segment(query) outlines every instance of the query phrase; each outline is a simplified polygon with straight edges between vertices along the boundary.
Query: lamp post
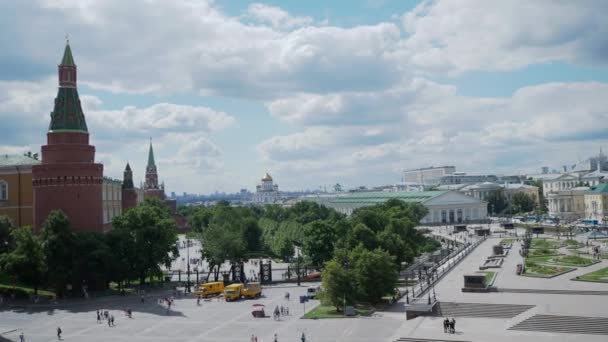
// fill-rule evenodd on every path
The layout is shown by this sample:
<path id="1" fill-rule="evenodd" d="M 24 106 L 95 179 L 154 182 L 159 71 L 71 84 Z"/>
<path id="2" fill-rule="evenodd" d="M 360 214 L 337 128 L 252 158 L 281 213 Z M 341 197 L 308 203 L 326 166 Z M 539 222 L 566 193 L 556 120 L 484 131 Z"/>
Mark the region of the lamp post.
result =
<path id="1" fill-rule="evenodd" d="M 188 239 L 186 240 L 187 246 L 187 292 L 189 293 L 191 292 L 190 281 L 190 262 L 189 253 L 190 241 L 192 241 Z"/>

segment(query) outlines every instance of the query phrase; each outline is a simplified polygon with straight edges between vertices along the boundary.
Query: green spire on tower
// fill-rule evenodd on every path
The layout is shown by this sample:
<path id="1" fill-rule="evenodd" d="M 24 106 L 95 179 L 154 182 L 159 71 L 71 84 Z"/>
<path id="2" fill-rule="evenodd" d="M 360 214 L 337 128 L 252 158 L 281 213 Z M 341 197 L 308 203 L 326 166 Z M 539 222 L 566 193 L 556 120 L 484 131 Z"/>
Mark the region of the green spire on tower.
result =
<path id="1" fill-rule="evenodd" d="M 148 157 L 147 169 L 156 169 L 155 161 L 154 156 L 153 148 L 152 143 L 152 139 L 150 138 L 149 154 Z"/>
<path id="2" fill-rule="evenodd" d="M 75 66 L 75 62 L 74 61 L 69 43 L 69 41 L 66 37 L 66 44 L 63 57 L 61 63 L 61 65 Z"/>
<path id="3" fill-rule="evenodd" d="M 69 41 L 66 41 L 66 45 L 61 65 L 58 66 L 59 72 L 59 88 L 58 93 L 55 99 L 54 107 L 51 113 L 51 121 L 49 127 L 49 132 L 75 132 L 88 133 L 86 122 L 76 86 L 76 69 L 69 44 Z"/>

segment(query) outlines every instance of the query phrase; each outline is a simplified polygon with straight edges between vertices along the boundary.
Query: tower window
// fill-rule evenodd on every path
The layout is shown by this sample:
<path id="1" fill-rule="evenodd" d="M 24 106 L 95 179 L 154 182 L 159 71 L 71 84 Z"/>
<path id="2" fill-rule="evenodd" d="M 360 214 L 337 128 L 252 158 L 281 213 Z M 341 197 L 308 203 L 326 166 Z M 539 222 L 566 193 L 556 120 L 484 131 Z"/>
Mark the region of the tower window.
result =
<path id="1" fill-rule="evenodd" d="M 0 180 L 0 201 L 4 201 L 8 200 L 8 186 L 7 182 Z"/>

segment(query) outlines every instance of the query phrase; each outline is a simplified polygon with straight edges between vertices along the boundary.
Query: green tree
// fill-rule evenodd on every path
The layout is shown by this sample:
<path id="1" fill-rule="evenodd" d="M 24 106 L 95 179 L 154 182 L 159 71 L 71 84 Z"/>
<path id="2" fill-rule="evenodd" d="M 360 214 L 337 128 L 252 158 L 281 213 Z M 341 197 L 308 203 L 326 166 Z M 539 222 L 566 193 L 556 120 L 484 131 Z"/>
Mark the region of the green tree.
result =
<path id="1" fill-rule="evenodd" d="M 376 236 L 374 231 L 362 223 L 358 223 L 349 234 L 349 244 L 350 248 L 354 248 L 361 244 L 364 248 L 371 249 L 375 249 L 377 246 L 377 241 Z"/>
<path id="2" fill-rule="evenodd" d="M 170 216 L 169 211 L 163 203 L 156 199 L 152 200 L 147 199 L 142 205 L 131 209 L 121 215 L 114 218 L 113 223 L 114 229 L 127 231 L 134 250 L 132 257 L 131 263 L 140 280 L 140 285 L 144 285 L 147 276 L 160 273 L 160 264 L 170 265 L 172 259 L 170 253 L 175 257 L 178 253 L 176 245 L 177 237 L 175 220 Z"/>
<path id="3" fill-rule="evenodd" d="M 108 265 L 108 275 L 107 280 L 117 283 L 120 291 L 124 292 L 124 288 L 130 279 L 133 279 L 139 276 L 132 262 L 136 260 L 135 250 L 136 251 L 135 242 L 129 230 L 123 229 L 113 229 L 105 235 L 106 245 L 111 247 L 111 259 Z"/>
<path id="4" fill-rule="evenodd" d="M 51 287 L 55 290 L 58 295 L 63 295 L 67 284 L 71 283 L 72 276 L 73 258 L 78 257 L 74 252 L 74 236 L 70 228 L 70 223 L 66 215 L 60 210 L 52 210 L 44 223 L 41 236 L 43 252 L 47 268 L 47 279 Z"/>
<path id="5" fill-rule="evenodd" d="M 395 266 L 395 258 L 385 251 L 381 249 L 369 250 L 359 247 L 351 252 L 352 271 L 353 279 L 356 285 L 357 299 L 374 304 L 379 303 L 383 296 L 393 292 L 397 282 L 398 276 L 397 270 Z"/>
<path id="6" fill-rule="evenodd" d="M 240 261 L 244 258 L 246 251 L 246 244 L 240 231 L 229 225 L 220 225 L 212 223 L 208 228 L 204 230 L 202 239 L 203 247 L 202 251 L 209 264 L 209 272 L 214 272 L 215 279 L 218 280 L 219 276 L 219 267 L 226 261 L 236 262 Z"/>
<path id="7" fill-rule="evenodd" d="M 246 244 L 246 248 L 248 252 L 256 252 L 260 251 L 262 247 L 261 238 L 262 232 L 260 228 L 256 219 L 252 217 L 249 217 L 244 220 L 243 225 L 243 237 Z"/>
<path id="8" fill-rule="evenodd" d="M 334 259 L 326 263 L 322 271 L 322 286 L 323 290 L 321 296 L 321 300 L 324 304 L 335 306 L 338 311 L 342 311 L 345 302 L 348 304 L 352 304 L 355 299 L 355 291 L 354 284 L 351 279 L 351 274 L 346 265 L 340 262 L 340 260 Z"/>
<path id="9" fill-rule="evenodd" d="M 414 260 L 415 255 L 410 246 L 405 243 L 400 236 L 394 233 L 385 230 L 377 235 L 378 243 L 380 247 L 391 255 L 395 257 L 395 264 L 399 269 L 401 267 L 401 263 L 405 261 L 409 263 Z"/>
<path id="10" fill-rule="evenodd" d="M 95 232 L 75 232 L 74 254 L 79 256 L 73 259 L 73 264 L 72 268 L 74 289 L 80 289 L 81 285 L 86 284 L 89 289 L 101 290 L 106 288 L 110 272 L 110 261 L 114 259 L 115 255 L 106 243 L 106 240 L 103 234 Z"/>
<path id="11" fill-rule="evenodd" d="M 0 270 L 11 276 L 14 281 L 33 286 L 35 295 L 38 293 L 38 289 L 44 278 L 45 267 L 44 260 L 44 255 L 41 241 L 32 231 L 30 227 L 14 228 L 11 233 L 15 248 L 10 252 L 0 255 Z"/>
<path id="12" fill-rule="evenodd" d="M 522 192 L 519 192 L 513 195 L 512 202 L 513 209 L 516 213 L 529 212 L 533 211 L 536 205 L 536 201 L 532 196 Z"/>
<path id="13" fill-rule="evenodd" d="M 0 255 L 7 252 L 13 248 L 13 243 L 11 235 L 11 231 L 14 227 L 13 223 L 9 217 L 5 215 L 0 215 Z"/>
<path id="14" fill-rule="evenodd" d="M 336 236 L 331 224 L 323 221 L 316 221 L 307 225 L 305 229 L 306 231 L 303 246 L 303 253 L 309 257 L 314 265 L 321 266 L 327 261 L 331 259 L 333 255 Z"/>
<path id="15" fill-rule="evenodd" d="M 547 205 L 548 207 L 548 202 L 545 197 L 544 194 L 543 188 L 543 184 L 542 180 L 538 179 L 536 180 L 529 179 L 526 183 L 529 185 L 536 186 L 538 189 L 538 196 L 539 196 L 537 205 L 536 209 L 542 213 L 547 213 L 548 210 Z"/>
<path id="16" fill-rule="evenodd" d="M 488 203 L 488 213 L 493 214 L 501 213 L 506 207 L 507 206 L 507 202 L 502 191 L 493 191 L 492 190 L 486 199 Z"/>

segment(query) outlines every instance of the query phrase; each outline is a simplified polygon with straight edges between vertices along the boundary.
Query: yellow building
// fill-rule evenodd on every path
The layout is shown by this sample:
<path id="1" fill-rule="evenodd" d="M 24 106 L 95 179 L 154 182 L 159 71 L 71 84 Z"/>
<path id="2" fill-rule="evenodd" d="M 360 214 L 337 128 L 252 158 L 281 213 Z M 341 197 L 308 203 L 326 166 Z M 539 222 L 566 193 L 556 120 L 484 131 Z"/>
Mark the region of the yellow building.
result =
<path id="1" fill-rule="evenodd" d="M 9 155 L 5 154 L 0 156 L 0 215 L 7 215 L 13 222 L 17 226 L 31 226 L 33 223 L 33 207 L 32 170 L 32 165 L 40 164 L 39 160 L 33 158 L 37 155 L 32 156 L 18 155 Z"/>

